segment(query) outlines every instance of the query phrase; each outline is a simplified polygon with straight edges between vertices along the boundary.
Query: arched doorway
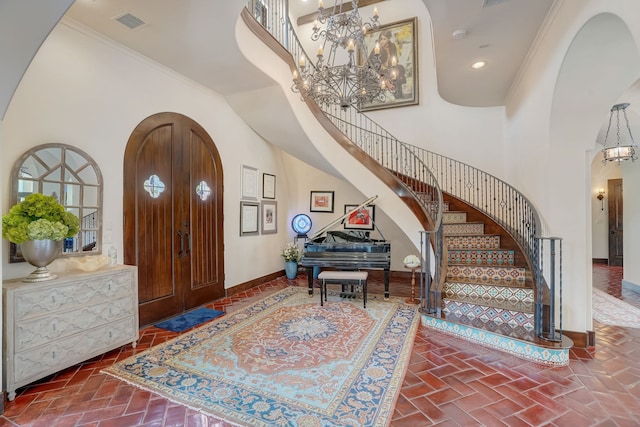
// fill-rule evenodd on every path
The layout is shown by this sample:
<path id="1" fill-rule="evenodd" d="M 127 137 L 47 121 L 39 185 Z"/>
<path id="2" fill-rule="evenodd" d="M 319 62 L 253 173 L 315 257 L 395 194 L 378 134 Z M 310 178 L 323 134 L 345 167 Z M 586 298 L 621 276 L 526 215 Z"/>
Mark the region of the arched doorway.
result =
<path id="1" fill-rule="evenodd" d="M 132 133 L 126 147 L 124 159 L 124 263 L 138 266 L 140 326 L 150 324 L 224 296 L 223 207 L 223 174 L 221 160 L 213 141 L 204 129 L 190 118 L 177 113 L 158 113 L 143 120 Z"/>

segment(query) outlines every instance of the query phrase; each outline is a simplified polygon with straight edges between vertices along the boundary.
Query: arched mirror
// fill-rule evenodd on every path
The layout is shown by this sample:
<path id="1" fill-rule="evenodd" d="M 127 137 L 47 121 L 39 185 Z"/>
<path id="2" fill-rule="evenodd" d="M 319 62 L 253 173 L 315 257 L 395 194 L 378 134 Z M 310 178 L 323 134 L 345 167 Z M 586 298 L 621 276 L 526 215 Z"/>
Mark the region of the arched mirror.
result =
<path id="1" fill-rule="evenodd" d="M 101 253 L 103 180 L 101 173 L 95 161 L 82 150 L 63 144 L 44 144 L 27 151 L 16 162 L 13 168 L 11 179 L 12 196 L 11 201 L 17 203 L 21 201 L 29 194 L 40 193 L 55 197 L 67 210 L 77 215 L 80 221 L 80 228 L 77 235 L 64 240 L 62 247 L 62 256 L 97 254 Z M 24 261 L 18 245 L 10 243 L 10 263 Z"/>

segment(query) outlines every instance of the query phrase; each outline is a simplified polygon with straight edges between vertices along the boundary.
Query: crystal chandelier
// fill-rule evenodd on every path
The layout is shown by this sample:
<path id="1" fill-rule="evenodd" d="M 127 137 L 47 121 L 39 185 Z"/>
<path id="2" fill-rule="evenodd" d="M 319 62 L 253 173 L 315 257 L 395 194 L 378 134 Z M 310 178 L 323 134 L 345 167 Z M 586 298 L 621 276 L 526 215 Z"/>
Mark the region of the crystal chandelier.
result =
<path id="1" fill-rule="evenodd" d="M 377 43 L 370 56 L 364 40 L 366 33 L 379 28 L 377 7 L 375 8 L 370 22 L 363 23 L 358 11 L 357 0 L 351 1 L 352 9 L 348 11 L 343 0 L 336 0 L 332 9 L 324 9 L 323 0 L 319 0 L 318 19 L 313 23 L 312 41 L 323 40 L 317 52 L 317 64 L 308 64 L 304 54 L 299 60 L 298 69 L 294 71 L 292 90 L 300 93 L 303 100 L 311 99 L 321 106 L 338 105 L 345 111 L 351 106 L 358 108 L 363 104 L 378 100 L 385 102 L 385 90 L 393 91 L 397 73 L 397 58 L 391 58 L 391 67 L 384 69 L 381 59 L 380 47 Z M 327 25 L 323 30 L 320 25 Z"/>
<path id="2" fill-rule="evenodd" d="M 617 162 L 618 164 L 622 161 L 631 159 L 634 162 L 637 158 L 635 151 L 637 147 L 634 141 L 629 124 L 626 112 L 626 108 L 631 104 L 627 103 L 621 103 L 613 106 L 610 111 L 610 115 L 608 127 L 605 136 L 603 152 L 604 159 L 603 163 L 610 161 Z M 609 133 L 614 112 L 616 117 L 616 145 L 607 148 L 607 140 Z M 623 143 L 624 138 L 621 137 L 620 120 L 620 114 L 621 110 L 624 118 L 628 135 L 628 141 Z"/>

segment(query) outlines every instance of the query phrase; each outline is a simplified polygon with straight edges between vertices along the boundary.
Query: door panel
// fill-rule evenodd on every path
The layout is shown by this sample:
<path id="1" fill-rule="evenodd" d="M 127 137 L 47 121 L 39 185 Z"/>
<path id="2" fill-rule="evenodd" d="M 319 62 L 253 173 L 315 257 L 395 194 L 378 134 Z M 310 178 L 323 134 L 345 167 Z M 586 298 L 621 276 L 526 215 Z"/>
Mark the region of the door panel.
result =
<path id="1" fill-rule="evenodd" d="M 124 263 L 138 266 L 140 326 L 150 324 L 211 301 L 224 295 L 222 204 L 222 171 L 220 158 L 213 142 L 205 131 L 189 118 L 175 113 L 161 113 L 145 119 L 132 133 L 125 152 L 124 184 Z M 200 181 L 208 184 L 199 186 Z"/>
<path id="2" fill-rule="evenodd" d="M 622 179 L 612 179 L 608 181 L 608 192 L 609 196 L 608 200 L 609 222 L 609 266 L 623 266 L 623 188 Z"/>
<path id="3" fill-rule="evenodd" d="M 222 180 L 215 177 L 222 177 L 222 172 L 219 167 L 220 162 L 216 152 L 212 151 L 201 135 L 202 130 L 192 127 L 189 131 L 189 150 L 184 152 L 189 161 L 190 181 L 185 193 L 188 197 L 190 209 L 189 223 L 190 269 L 191 275 L 190 292 L 185 295 L 187 308 L 191 308 L 224 296 L 222 257 L 216 254 L 223 254 L 222 223 L 221 212 Z"/>

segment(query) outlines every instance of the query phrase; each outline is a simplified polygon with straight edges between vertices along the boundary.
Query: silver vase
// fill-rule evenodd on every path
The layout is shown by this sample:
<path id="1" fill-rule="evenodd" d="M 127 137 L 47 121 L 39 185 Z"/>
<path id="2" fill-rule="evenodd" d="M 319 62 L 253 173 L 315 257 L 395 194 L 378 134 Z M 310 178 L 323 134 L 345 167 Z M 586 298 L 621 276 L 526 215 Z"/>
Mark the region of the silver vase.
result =
<path id="1" fill-rule="evenodd" d="M 39 282 L 57 278 L 57 275 L 49 271 L 46 267 L 58 257 L 61 241 L 49 240 L 30 240 L 20 244 L 22 254 L 26 261 L 37 268 L 28 276 L 21 281 L 26 282 Z"/>

